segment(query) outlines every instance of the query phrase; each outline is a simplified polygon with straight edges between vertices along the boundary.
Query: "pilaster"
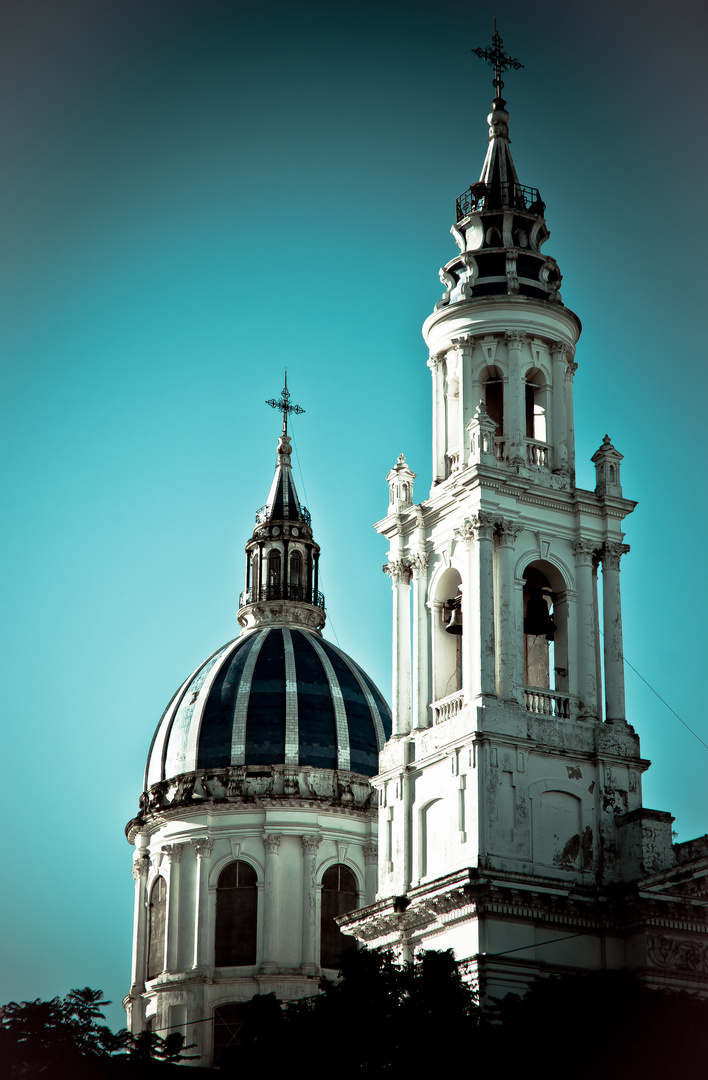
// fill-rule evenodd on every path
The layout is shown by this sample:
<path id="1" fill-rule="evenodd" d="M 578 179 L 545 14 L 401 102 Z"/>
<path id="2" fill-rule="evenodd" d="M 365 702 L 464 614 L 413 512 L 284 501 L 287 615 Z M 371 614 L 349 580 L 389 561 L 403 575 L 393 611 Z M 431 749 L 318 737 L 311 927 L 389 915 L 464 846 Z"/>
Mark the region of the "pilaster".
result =
<path id="1" fill-rule="evenodd" d="M 412 557 L 409 564 L 412 572 L 413 611 L 412 674 L 413 675 L 411 724 L 412 728 L 423 728 L 428 726 L 430 720 L 428 706 L 431 699 L 430 660 L 430 627 L 426 602 L 428 576 L 427 575 L 430 558 L 427 552 L 419 552 Z"/>
<path id="2" fill-rule="evenodd" d="M 579 539 L 574 542 L 573 549 L 575 556 L 577 595 L 577 642 L 576 659 L 579 705 L 579 716 L 583 718 L 598 717 L 598 711 L 596 669 L 596 602 L 593 578 L 593 562 L 596 544 L 586 539 Z"/>
<path id="3" fill-rule="evenodd" d="M 316 867 L 316 857 L 322 838 L 319 834 L 302 834 L 301 839 L 303 854 L 303 883 L 302 956 L 302 969 L 304 974 L 315 975 L 319 972 L 318 958 L 316 954 L 316 943 L 317 893 L 315 881 Z"/>
<path id="4" fill-rule="evenodd" d="M 276 972 L 277 967 L 276 958 L 278 950 L 278 898 L 277 894 L 278 862 L 280 844 L 282 838 L 280 834 L 264 832 L 263 839 L 265 858 L 265 866 L 263 932 L 263 957 L 261 967 L 261 971 L 265 974 Z"/>
<path id="5" fill-rule="evenodd" d="M 501 519 L 496 525 L 494 608 L 496 647 L 496 693 L 501 700 L 518 702 L 518 688 L 521 683 L 519 658 L 522 632 L 517 625 L 514 574 L 514 549 L 517 538 L 524 530 L 522 525 L 516 522 Z"/>
<path id="6" fill-rule="evenodd" d="M 147 879 L 149 868 L 149 860 L 145 854 L 141 854 L 134 862 L 132 866 L 132 872 L 135 884 L 134 897 L 134 920 L 131 986 L 130 995 L 139 995 L 145 990 L 147 931 Z"/>
<path id="7" fill-rule="evenodd" d="M 178 957 L 180 873 L 180 863 L 184 845 L 180 844 L 167 844 L 162 846 L 161 850 L 167 857 L 167 893 L 165 931 L 165 954 L 164 969 L 169 972 L 175 972 L 179 970 Z"/>
<path id="8" fill-rule="evenodd" d="M 509 444 L 507 453 L 511 464 L 525 464 L 524 448 L 526 436 L 525 401 L 525 383 L 521 374 L 521 358 L 523 346 L 527 335 L 514 329 L 505 333 L 508 353 L 509 375 L 506 412 L 506 423 Z"/>
<path id="9" fill-rule="evenodd" d="M 401 735 L 410 731 L 411 721 L 411 651 L 410 628 L 410 591 L 411 567 L 408 562 L 398 559 L 383 565 L 383 571 L 391 577 L 393 596 L 393 685 L 392 689 L 393 703 L 393 720 L 395 733 Z"/>
<path id="10" fill-rule="evenodd" d="M 208 884 L 211 854 L 213 847 L 213 841 L 207 837 L 190 840 L 196 854 L 195 908 L 193 969 L 199 972 L 203 972 L 210 966 L 209 945 L 209 891 Z"/>
<path id="11" fill-rule="evenodd" d="M 465 519 L 463 527 L 456 531 L 458 538 L 464 542 L 466 550 L 466 573 L 462 582 L 463 639 L 463 685 L 467 701 L 486 696 L 494 696 L 495 692 L 494 580 L 493 565 L 493 543 L 494 521 L 490 513 L 480 512 Z"/>

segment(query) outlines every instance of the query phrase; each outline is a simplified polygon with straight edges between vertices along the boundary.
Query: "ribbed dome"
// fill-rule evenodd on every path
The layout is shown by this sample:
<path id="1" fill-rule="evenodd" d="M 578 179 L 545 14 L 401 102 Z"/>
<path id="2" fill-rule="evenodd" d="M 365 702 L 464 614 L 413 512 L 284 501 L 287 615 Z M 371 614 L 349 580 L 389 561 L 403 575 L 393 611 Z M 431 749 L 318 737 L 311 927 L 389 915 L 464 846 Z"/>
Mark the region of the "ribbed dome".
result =
<path id="1" fill-rule="evenodd" d="M 257 629 L 227 644 L 205 661 L 175 694 L 158 725 L 148 758 L 145 779 L 145 791 L 155 783 L 189 772 L 243 765 L 293 765 L 350 771 L 368 776 L 376 774 L 379 751 L 391 733 L 391 717 L 387 705 L 370 679 L 348 656 L 318 634 L 303 628 L 278 626 Z"/>

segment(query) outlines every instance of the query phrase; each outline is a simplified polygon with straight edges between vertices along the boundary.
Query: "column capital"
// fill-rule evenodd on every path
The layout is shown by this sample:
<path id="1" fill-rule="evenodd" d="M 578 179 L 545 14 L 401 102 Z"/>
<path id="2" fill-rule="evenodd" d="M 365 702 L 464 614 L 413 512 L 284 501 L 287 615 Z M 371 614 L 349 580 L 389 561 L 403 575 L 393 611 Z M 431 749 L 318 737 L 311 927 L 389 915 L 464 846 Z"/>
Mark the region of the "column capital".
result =
<path id="1" fill-rule="evenodd" d="M 524 530 L 524 526 L 518 522 L 502 519 L 498 519 L 495 523 L 496 527 L 495 536 L 499 545 L 512 547 L 518 537 Z"/>
<path id="2" fill-rule="evenodd" d="M 408 585 L 410 582 L 412 571 L 410 563 L 403 560 L 392 560 L 382 566 L 383 573 L 390 575 L 392 580 L 392 585 L 404 584 Z"/>
<path id="3" fill-rule="evenodd" d="M 578 368 L 578 363 L 570 359 L 567 359 L 566 364 L 565 378 L 569 383 L 573 378 Z"/>
<path id="4" fill-rule="evenodd" d="M 147 876 L 149 868 L 149 859 L 145 856 L 143 856 L 133 862 L 131 870 L 133 877 L 136 882 L 142 877 Z"/>
<path id="5" fill-rule="evenodd" d="M 563 362 L 567 365 L 573 363 L 574 351 L 572 347 L 568 343 L 561 341 L 555 341 L 550 344 L 550 350 L 553 362 Z"/>
<path id="6" fill-rule="evenodd" d="M 267 854 L 278 854 L 282 836 L 281 834 L 264 832 L 263 838 L 264 847 Z"/>
<path id="7" fill-rule="evenodd" d="M 579 538 L 574 541 L 572 545 L 578 567 L 591 565 L 595 556 L 597 548 L 597 543 L 593 541 L 583 538 Z"/>
<path id="8" fill-rule="evenodd" d="M 167 855 L 168 860 L 170 864 L 174 864 L 179 863 L 184 847 L 181 843 L 178 844 L 164 844 L 161 849 L 163 853 Z"/>
<path id="9" fill-rule="evenodd" d="M 620 557 L 630 551 L 630 546 L 628 545 L 616 542 L 606 542 L 602 547 L 599 553 L 599 558 L 603 565 L 603 570 L 606 566 L 609 569 L 620 571 Z"/>
<path id="10" fill-rule="evenodd" d="M 463 335 L 452 339 L 452 344 L 457 350 L 461 350 L 464 348 L 473 348 L 476 340 L 475 335 L 471 334 Z"/>
<path id="11" fill-rule="evenodd" d="M 505 338 L 508 348 L 513 349 L 520 349 L 527 339 L 527 335 L 520 331 L 513 330 L 505 332 Z"/>
<path id="12" fill-rule="evenodd" d="M 455 529 L 455 534 L 457 538 L 465 542 L 468 547 L 474 540 L 493 539 L 494 519 L 490 513 L 484 512 L 480 512 L 465 519 L 463 525 L 459 528 Z"/>
<path id="13" fill-rule="evenodd" d="M 374 843 L 364 845 L 363 849 L 364 861 L 366 865 L 377 864 L 378 860 L 378 845 Z"/>
<path id="14" fill-rule="evenodd" d="M 191 839 L 191 843 L 195 850 L 198 859 L 211 854 L 213 847 L 213 840 L 205 837 L 203 838 Z"/>
<path id="15" fill-rule="evenodd" d="M 434 354 L 430 354 L 427 364 L 430 369 L 432 374 L 434 375 L 436 370 L 440 368 L 445 362 L 445 352 L 441 352 Z"/>
<path id="16" fill-rule="evenodd" d="M 430 554 L 426 552 L 419 552 L 411 557 L 409 564 L 413 577 L 418 578 L 422 576 L 429 566 L 430 560 Z"/>
<path id="17" fill-rule="evenodd" d="M 316 855 L 319 847 L 322 841 L 321 835 L 317 834 L 304 834 L 300 837 L 304 853 L 307 855 Z"/>

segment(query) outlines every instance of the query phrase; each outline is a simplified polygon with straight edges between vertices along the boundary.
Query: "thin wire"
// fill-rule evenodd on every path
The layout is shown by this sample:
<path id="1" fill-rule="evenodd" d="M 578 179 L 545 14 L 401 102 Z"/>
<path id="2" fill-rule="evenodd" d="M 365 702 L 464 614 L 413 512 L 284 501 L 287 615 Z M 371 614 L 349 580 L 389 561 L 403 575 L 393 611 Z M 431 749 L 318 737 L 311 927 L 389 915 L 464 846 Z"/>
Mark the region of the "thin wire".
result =
<path id="1" fill-rule="evenodd" d="M 627 658 L 624 652 L 622 655 L 623 663 L 630 667 L 635 673 L 664 705 L 695 738 L 708 750 L 708 744 L 692 729 L 663 697 L 659 693 Z M 600 636 L 604 639 L 604 632 L 600 630 Z"/>
<path id="2" fill-rule="evenodd" d="M 693 730 L 644 677 L 623 654 L 623 660 L 635 673 L 665 706 L 694 737 L 708 750 L 708 744 Z"/>

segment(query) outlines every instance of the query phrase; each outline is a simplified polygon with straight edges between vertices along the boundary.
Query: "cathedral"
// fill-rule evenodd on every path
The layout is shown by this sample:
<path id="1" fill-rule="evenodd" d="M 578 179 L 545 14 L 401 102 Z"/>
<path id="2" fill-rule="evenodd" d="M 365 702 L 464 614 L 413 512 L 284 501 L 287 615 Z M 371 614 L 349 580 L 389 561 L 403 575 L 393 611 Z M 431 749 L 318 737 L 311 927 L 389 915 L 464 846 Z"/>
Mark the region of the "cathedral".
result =
<path id="1" fill-rule="evenodd" d="M 168 704 L 150 746 L 138 816 L 126 828 L 134 853 L 135 904 L 131 987 L 125 1002 L 130 1030 L 183 1031 L 202 1065 L 214 1064 L 232 1036 L 240 1004 L 259 992 L 290 1000 L 316 993 L 321 976 L 335 978 L 344 951 L 359 944 L 392 949 L 407 961 L 421 949 L 453 949 L 486 1000 L 522 992 L 537 976 L 619 968 L 635 970 L 647 984 L 708 995 L 708 837 L 673 845 L 671 814 L 643 807 L 640 740 L 625 714 L 620 568 L 627 553 L 622 523 L 636 505 L 622 494 L 620 454 L 606 434 L 594 456 L 596 488 L 582 491 L 575 483 L 573 384 L 581 322 L 562 302 L 559 265 L 542 250 L 549 236 L 541 193 L 520 182 L 511 153 L 501 73 L 519 64 L 504 54 L 497 32 L 491 50 L 477 50 L 496 70 L 487 150 L 479 180 L 457 199 L 452 233 L 459 252 L 439 271 L 444 293 L 423 325 L 432 379 L 433 486 L 423 502 L 414 501 L 415 474 L 401 455 L 388 474 L 388 511 L 375 528 L 386 538 L 393 603 L 392 710 L 358 663 L 324 638 L 325 604 L 318 583 L 319 546 L 292 477 L 288 415 L 296 410 L 286 385 L 277 406 L 283 413 L 273 483 L 245 548 L 245 581 L 237 612 L 240 635 L 197 666 Z"/>

